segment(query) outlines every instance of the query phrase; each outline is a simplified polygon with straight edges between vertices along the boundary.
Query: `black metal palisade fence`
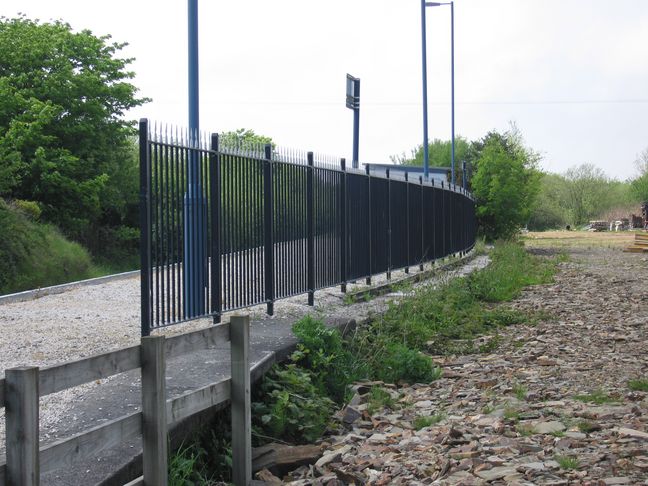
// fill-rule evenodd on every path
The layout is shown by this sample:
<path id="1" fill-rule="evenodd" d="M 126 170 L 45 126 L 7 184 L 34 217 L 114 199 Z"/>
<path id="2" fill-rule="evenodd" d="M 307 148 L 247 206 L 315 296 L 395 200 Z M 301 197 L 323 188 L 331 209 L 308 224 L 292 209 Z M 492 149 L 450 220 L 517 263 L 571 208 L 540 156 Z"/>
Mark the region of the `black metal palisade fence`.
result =
<path id="1" fill-rule="evenodd" d="M 275 300 L 306 293 L 311 306 L 315 290 L 339 284 L 346 290 L 346 283 L 397 269 L 404 269 L 471 249 L 475 241 L 475 209 L 473 197 L 461 188 L 447 184 L 408 179 L 407 175 L 385 172 L 384 176 L 346 168 L 344 159 L 337 160 L 303 152 L 280 150 L 271 145 L 251 146 L 217 136 L 192 136 L 186 132 L 162 127 L 152 129 L 144 118 L 140 123 L 140 182 L 142 335 L 148 335 L 152 329 L 211 315 L 218 321 L 222 312 L 264 303 L 271 315 Z"/>

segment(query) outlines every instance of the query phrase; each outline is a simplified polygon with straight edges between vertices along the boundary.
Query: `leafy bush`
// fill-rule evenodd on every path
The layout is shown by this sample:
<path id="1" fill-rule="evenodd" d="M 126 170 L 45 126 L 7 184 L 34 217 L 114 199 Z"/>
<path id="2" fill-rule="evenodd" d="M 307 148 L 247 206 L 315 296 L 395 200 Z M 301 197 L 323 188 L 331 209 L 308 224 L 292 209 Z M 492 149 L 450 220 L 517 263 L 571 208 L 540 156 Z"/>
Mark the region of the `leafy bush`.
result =
<path id="1" fill-rule="evenodd" d="M 308 443 L 317 440 L 325 430 L 335 405 L 331 399 L 323 395 L 313 383 L 314 373 L 310 371 L 299 367 L 293 364 L 282 367 L 276 366 L 264 377 L 257 400 L 252 404 L 253 420 L 257 435 L 297 443 Z"/>
<path id="2" fill-rule="evenodd" d="M 42 213 L 41 209 L 37 203 L 33 201 L 19 200 L 13 200 L 13 206 L 17 209 L 24 215 L 33 221 L 38 221 Z"/>
<path id="3" fill-rule="evenodd" d="M 430 357 L 399 343 L 389 343 L 385 349 L 385 353 L 382 358 L 382 366 L 376 369 L 376 377 L 381 380 L 390 383 L 395 383 L 399 381 L 404 381 L 410 383 L 428 383 L 441 377 L 441 370 L 434 365 Z"/>
<path id="4" fill-rule="evenodd" d="M 293 332 L 300 340 L 296 350 L 291 357 L 292 361 L 314 372 L 314 383 L 320 392 L 329 396 L 338 403 L 343 403 L 348 385 L 366 375 L 362 361 L 353 356 L 346 345 L 339 330 L 327 327 L 322 321 L 307 316 L 293 325 Z"/>

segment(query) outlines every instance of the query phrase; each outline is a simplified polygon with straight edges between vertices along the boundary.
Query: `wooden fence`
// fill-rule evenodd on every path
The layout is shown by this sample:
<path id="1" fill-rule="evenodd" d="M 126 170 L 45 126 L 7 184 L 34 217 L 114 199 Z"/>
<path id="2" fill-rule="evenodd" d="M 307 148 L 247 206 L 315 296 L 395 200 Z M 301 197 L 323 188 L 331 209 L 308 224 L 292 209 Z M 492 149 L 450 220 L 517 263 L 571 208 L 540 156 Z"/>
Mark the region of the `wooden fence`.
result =
<path id="1" fill-rule="evenodd" d="M 5 406 L 6 426 L 6 462 L 0 463 L 0 486 L 30 486 L 39 484 L 40 475 L 64 467 L 128 440 L 141 436 L 143 451 L 143 476 L 133 481 L 129 485 L 165 486 L 167 482 L 168 444 L 167 434 L 168 426 L 199 412 L 231 400 L 232 406 L 232 440 L 233 480 L 236 485 L 247 485 L 251 480 L 251 435 L 249 343 L 249 316 L 233 316 L 230 322 L 171 337 L 159 336 L 142 337 L 140 344 L 111 352 L 40 369 L 36 367 L 20 367 L 5 370 L 5 379 L 0 380 L 0 406 Z M 138 368 L 141 370 L 142 409 L 61 440 L 40 446 L 39 441 L 39 397 Z M 193 352 L 211 348 L 226 341 L 231 341 L 231 377 L 182 394 L 170 400 L 166 399 L 165 371 L 167 359 Z M 265 359 L 252 370 L 255 374 L 264 372 L 272 363 Z"/>

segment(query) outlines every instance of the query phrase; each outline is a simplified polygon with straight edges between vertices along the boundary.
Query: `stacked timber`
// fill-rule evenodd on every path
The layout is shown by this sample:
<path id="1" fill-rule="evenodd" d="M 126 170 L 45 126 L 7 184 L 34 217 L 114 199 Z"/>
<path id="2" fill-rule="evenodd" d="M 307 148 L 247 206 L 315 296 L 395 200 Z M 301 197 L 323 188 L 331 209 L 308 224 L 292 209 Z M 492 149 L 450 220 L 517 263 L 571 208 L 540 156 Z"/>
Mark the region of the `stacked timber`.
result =
<path id="1" fill-rule="evenodd" d="M 641 253 L 648 253 L 648 233 L 635 233 L 635 240 L 632 245 L 624 249 L 624 252 Z"/>
<path id="2" fill-rule="evenodd" d="M 599 232 L 600 231 L 605 231 L 613 228 L 609 228 L 610 224 L 606 221 L 595 220 L 589 222 L 589 231 Z"/>

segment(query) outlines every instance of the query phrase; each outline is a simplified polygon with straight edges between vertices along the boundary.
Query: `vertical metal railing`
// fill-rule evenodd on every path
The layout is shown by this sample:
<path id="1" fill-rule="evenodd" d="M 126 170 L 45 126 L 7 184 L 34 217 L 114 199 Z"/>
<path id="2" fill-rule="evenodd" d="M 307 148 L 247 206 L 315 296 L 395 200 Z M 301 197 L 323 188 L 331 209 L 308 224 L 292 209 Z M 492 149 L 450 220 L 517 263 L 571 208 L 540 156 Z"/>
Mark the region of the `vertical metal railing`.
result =
<path id="1" fill-rule="evenodd" d="M 273 313 L 275 300 L 307 293 L 309 305 L 314 305 L 314 294 L 319 289 L 339 284 L 344 292 L 348 282 L 364 279 L 370 284 L 373 275 L 415 267 L 455 253 L 465 253 L 475 244 L 475 201 L 464 189 L 445 183 L 426 182 L 420 177 L 413 179 L 388 170 L 383 173 L 371 173 L 368 166 L 362 171 L 346 167 L 345 159 L 331 159 L 311 153 L 282 150 L 271 145 L 257 146 L 213 134 L 209 136 L 165 127 L 152 127 L 144 118 L 140 123 L 140 186 L 142 335 L 148 335 L 153 329 L 209 315 L 218 323 L 223 312 L 266 303 L 268 315 Z M 188 279 L 185 273 L 185 263 L 199 278 Z"/>

